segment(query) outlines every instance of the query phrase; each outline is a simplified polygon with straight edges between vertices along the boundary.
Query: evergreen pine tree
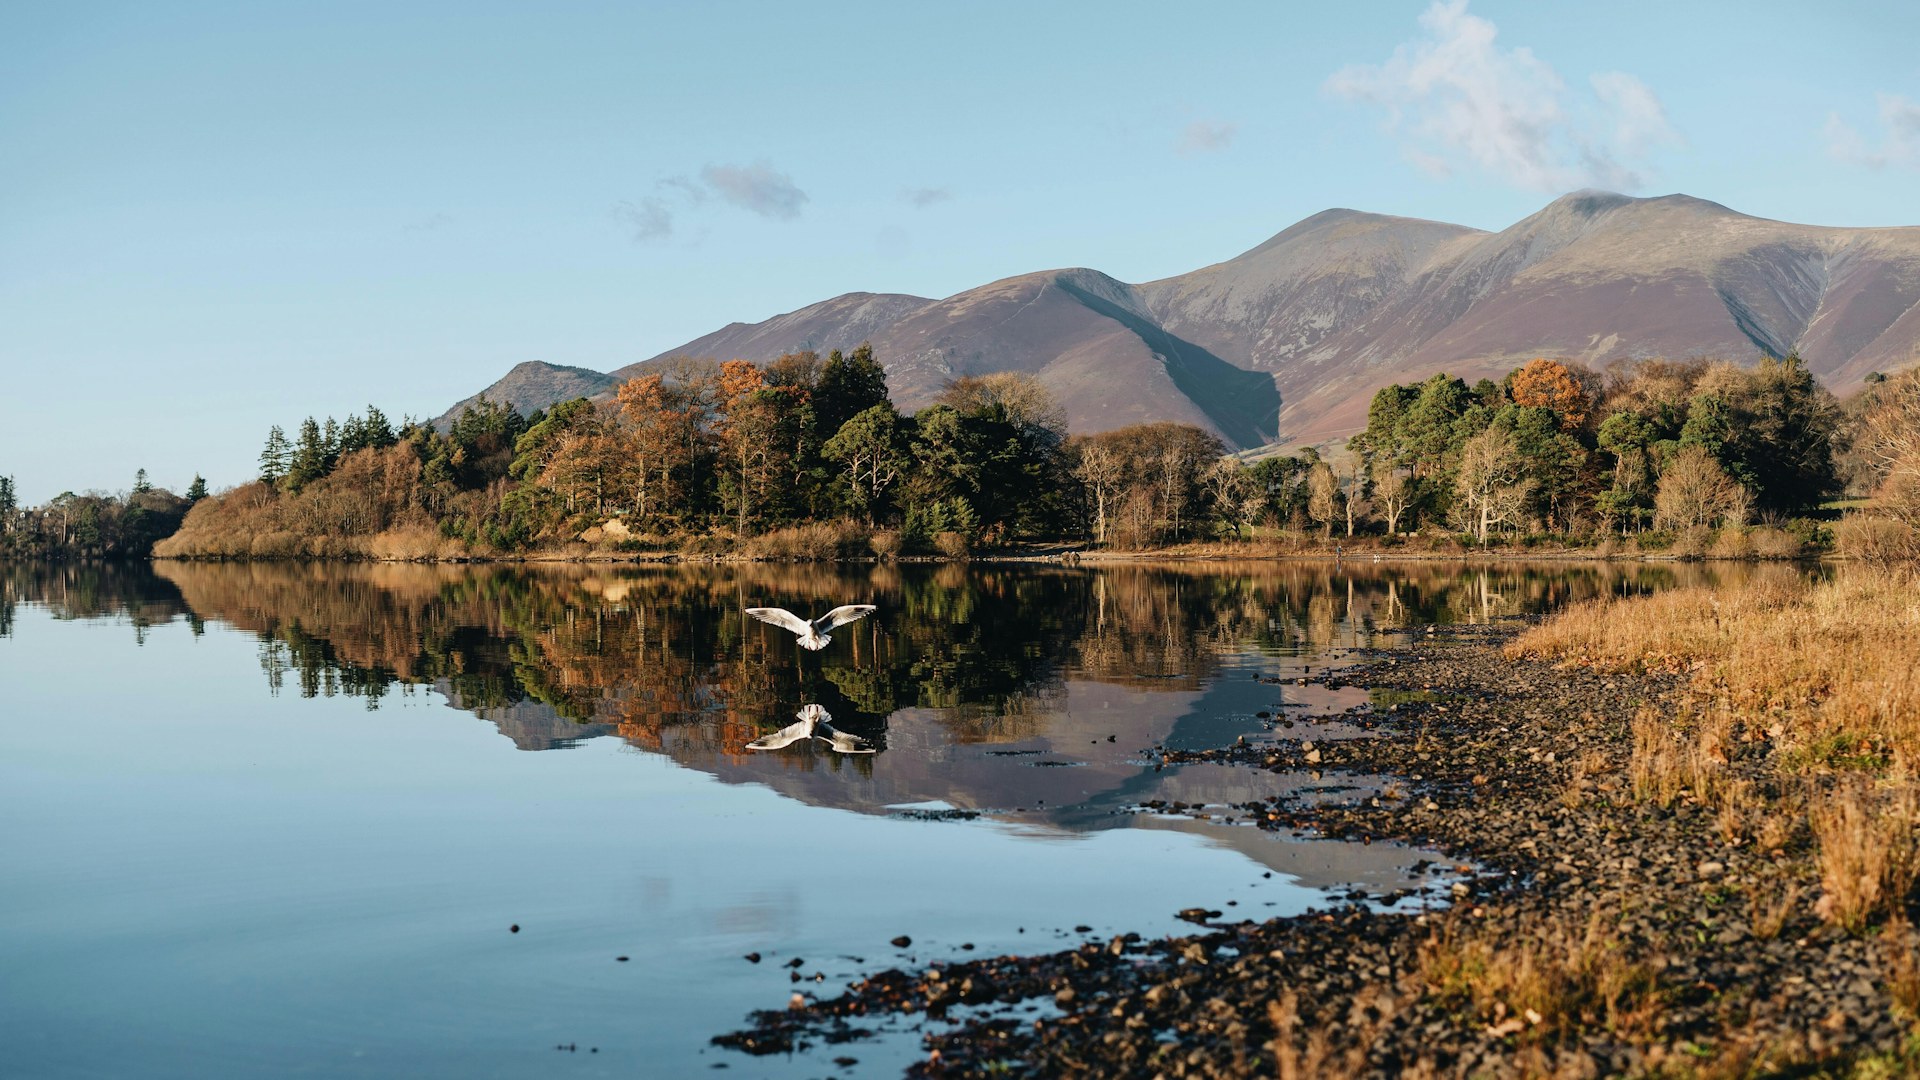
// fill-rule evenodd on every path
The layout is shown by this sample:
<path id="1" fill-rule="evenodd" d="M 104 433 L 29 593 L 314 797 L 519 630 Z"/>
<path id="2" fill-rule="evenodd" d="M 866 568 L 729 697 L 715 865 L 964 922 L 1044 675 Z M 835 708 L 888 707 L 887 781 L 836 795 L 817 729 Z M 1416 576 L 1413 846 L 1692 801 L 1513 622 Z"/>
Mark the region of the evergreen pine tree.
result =
<path id="1" fill-rule="evenodd" d="M 190 505 L 198 502 L 208 496 L 208 491 L 206 482 L 202 476 L 196 473 L 192 482 L 186 492 L 184 497 Z"/>
<path id="2" fill-rule="evenodd" d="M 831 439 L 847 421 L 875 406 L 890 404 L 884 369 L 874 358 L 871 346 L 864 343 L 844 357 L 838 350 L 832 352 L 821 369 L 814 393 L 815 421 L 822 441 Z"/>
<path id="3" fill-rule="evenodd" d="M 292 448 L 282 428 L 275 424 L 271 429 L 264 448 L 259 458 L 260 469 L 258 478 L 270 485 L 277 485 L 280 480 L 287 475 L 292 459 Z"/>
<path id="4" fill-rule="evenodd" d="M 328 450 L 319 425 L 311 416 L 302 421 L 299 437 L 293 451 L 291 461 L 285 476 L 285 485 L 291 490 L 298 490 L 306 484 L 318 479 L 326 474 Z"/>

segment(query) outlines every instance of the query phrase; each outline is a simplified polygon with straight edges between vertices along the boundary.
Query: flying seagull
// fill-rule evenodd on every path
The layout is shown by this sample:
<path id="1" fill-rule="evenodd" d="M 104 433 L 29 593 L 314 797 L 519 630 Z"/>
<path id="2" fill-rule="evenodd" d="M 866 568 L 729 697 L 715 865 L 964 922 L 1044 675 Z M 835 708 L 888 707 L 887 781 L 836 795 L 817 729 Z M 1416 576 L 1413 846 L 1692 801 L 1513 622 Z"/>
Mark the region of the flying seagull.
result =
<path id="1" fill-rule="evenodd" d="M 746 614 L 762 621 L 785 628 L 798 635 L 800 646 L 810 650 L 823 650 L 832 639 L 826 632 L 864 617 L 877 610 L 875 605 L 853 604 L 840 606 L 809 622 L 782 608 L 766 607 L 744 609 Z"/>
<path id="2" fill-rule="evenodd" d="M 747 750 L 776 750 L 809 738 L 819 739 L 836 752 L 846 754 L 870 754 L 876 751 L 866 739 L 831 727 L 829 713 L 819 704 L 808 704 L 799 711 L 797 722 L 747 744 Z"/>

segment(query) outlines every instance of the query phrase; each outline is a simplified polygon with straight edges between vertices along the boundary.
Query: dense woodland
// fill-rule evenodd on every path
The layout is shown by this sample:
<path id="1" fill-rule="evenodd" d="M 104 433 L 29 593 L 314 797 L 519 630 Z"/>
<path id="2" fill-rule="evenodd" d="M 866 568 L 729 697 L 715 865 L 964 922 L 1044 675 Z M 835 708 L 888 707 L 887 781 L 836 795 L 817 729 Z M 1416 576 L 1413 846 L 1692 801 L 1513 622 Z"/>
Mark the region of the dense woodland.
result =
<path id="1" fill-rule="evenodd" d="M 905 415 L 890 400 L 882 367 L 866 346 L 847 353 L 790 353 L 771 363 L 678 359 L 625 384 L 607 401 L 572 400 L 529 415 L 483 398 L 444 427 L 389 419 L 379 410 L 268 433 L 257 480 L 207 499 L 201 482 L 180 498 L 141 482 L 125 496 L 65 496 L 44 508 L 20 512 L 0 488 L 0 541 L 16 552 L 242 557 L 462 558 L 595 550 L 813 558 L 965 553 L 1037 542 L 1084 541 L 1119 549 L 1244 541 L 1447 545 L 1570 543 L 1723 555 L 1795 555 L 1828 538 L 1821 507 L 1851 489 L 1894 509 L 1876 543 L 1900 545 L 1920 520 L 1899 510 L 1919 487 L 1902 433 L 1920 424 L 1920 373 L 1870 381 L 1867 391 L 1844 405 L 1818 384 L 1798 357 L 1764 358 L 1750 369 L 1723 362 L 1646 360 L 1601 372 L 1544 358 L 1475 385 L 1443 375 L 1377 392 L 1364 430 L 1341 449 L 1242 459 L 1201 428 L 1164 422 L 1069 438 L 1060 409 L 1036 378 L 1012 373 L 956 379 L 933 406 Z"/>

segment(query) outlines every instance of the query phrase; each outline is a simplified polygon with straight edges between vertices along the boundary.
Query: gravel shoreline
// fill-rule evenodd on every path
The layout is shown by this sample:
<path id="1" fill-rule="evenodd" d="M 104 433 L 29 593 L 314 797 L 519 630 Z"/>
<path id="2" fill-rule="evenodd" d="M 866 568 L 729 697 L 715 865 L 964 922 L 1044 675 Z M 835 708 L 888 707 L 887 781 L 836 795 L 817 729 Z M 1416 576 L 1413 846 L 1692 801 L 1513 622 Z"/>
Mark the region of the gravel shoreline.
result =
<path id="1" fill-rule="evenodd" d="M 1842 1075 L 1863 1058 L 1898 1076 L 1917 1066 L 1907 1018 L 1894 999 L 1913 1000 L 1912 932 L 1903 926 L 1869 938 L 1845 935 L 1815 917 L 1820 878 L 1803 810 L 1744 824 L 1687 797 L 1666 808 L 1634 800 L 1628 776 L 1634 714 L 1645 706 L 1671 714 L 1683 698 L 1681 677 L 1604 675 L 1501 656 L 1501 646 L 1528 623 L 1514 618 L 1486 626 L 1416 630 L 1413 643 L 1313 680 L 1366 686 L 1392 705 L 1375 713 L 1383 737 L 1309 743 L 1278 726 L 1276 741 L 1162 755 L 1168 762 L 1223 761 L 1272 770 L 1383 775 L 1398 779 L 1387 795 L 1343 805 L 1282 801 L 1236 807 L 1264 828 L 1424 845 L 1461 864 L 1449 910 L 1403 911 L 1351 903 L 1272 921 L 1221 923 L 1216 912 L 1190 912 L 1203 932 L 1153 941 L 1129 935 L 1055 954 L 995 957 L 877 973 L 838 995 L 754 1014 L 748 1027 L 713 1042 L 757 1055 L 852 1039 L 891 1016 L 955 1021 L 930 1029 L 913 1076 L 1379 1076 Z M 1734 748 L 1728 769 L 1772 805 L 1791 794 L 1759 743 Z"/>

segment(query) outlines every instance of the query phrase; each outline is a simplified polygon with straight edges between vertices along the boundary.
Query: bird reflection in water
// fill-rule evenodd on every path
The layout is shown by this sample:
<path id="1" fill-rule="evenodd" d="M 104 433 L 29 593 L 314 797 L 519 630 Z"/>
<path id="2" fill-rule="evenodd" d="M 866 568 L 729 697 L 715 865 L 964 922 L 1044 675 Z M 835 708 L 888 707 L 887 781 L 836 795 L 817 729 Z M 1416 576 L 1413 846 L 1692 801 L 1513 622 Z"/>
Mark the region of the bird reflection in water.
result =
<path id="1" fill-rule="evenodd" d="M 748 743 L 746 748 L 752 750 L 775 750 L 809 740 L 817 740 L 825 744 L 834 752 L 845 754 L 870 754 L 875 752 L 873 745 L 865 739 L 851 733 L 838 730 L 831 725 L 831 717 L 825 708 L 817 704 L 807 704 L 799 712 L 797 721 L 773 733 Z"/>

